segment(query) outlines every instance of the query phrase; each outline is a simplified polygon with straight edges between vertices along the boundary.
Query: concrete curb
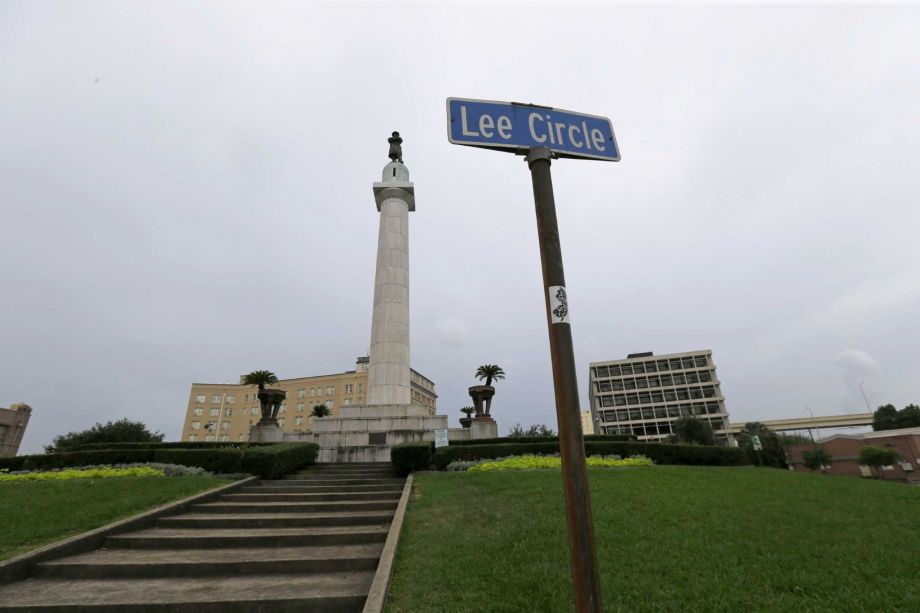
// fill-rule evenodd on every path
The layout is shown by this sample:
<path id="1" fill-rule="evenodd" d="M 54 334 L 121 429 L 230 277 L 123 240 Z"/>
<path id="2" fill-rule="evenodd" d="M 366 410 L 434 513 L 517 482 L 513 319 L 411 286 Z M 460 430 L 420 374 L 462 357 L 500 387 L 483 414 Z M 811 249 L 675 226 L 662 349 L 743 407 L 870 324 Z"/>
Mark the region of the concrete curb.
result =
<path id="1" fill-rule="evenodd" d="M 64 539 L 0 562 L 0 585 L 26 579 L 35 564 L 56 558 L 90 551 L 100 548 L 108 536 L 136 530 L 148 527 L 161 517 L 185 511 L 192 505 L 210 500 L 237 490 L 258 480 L 258 477 L 251 476 L 245 479 L 207 490 L 183 499 L 166 504 L 127 518 L 122 519 L 96 529 Z"/>
<path id="2" fill-rule="evenodd" d="M 385 606 L 393 570 L 393 565 L 413 481 L 413 475 L 410 474 L 407 478 L 397 509 L 392 520 L 388 534 L 364 608 L 362 613 L 382 613 Z"/>

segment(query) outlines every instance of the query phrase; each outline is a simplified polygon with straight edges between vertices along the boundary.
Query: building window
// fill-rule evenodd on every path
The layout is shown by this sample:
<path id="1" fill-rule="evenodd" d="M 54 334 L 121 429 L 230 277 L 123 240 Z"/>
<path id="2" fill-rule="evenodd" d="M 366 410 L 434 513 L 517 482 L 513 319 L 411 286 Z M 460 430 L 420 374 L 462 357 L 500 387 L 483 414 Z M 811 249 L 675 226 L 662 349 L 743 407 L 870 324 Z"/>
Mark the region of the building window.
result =
<path id="1" fill-rule="evenodd" d="M 344 388 L 346 388 L 344 390 L 346 394 L 350 394 L 353 393 L 353 384 L 345 384 Z"/>
<path id="2" fill-rule="evenodd" d="M 220 411 L 219 407 L 212 407 L 209 412 L 210 416 L 215 417 L 219 415 Z"/>
<path id="3" fill-rule="evenodd" d="M 331 410 L 332 409 L 334 404 L 333 400 L 327 400 L 323 403 L 325 407 Z"/>
<path id="4" fill-rule="evenodd" d="M 363 385 L 362 383 L 358 383 L 358 391 L 360 394 L 363 390 Z"/>
<path id="5" fill-rule="evenodd" d="M 227 395 L 226 398 L 226 402 L 231 404 L 235 403 L 235 395 Z"/>
<path id="6" fill-rule="evenodd" d="M 305 397 L 305 389 L 298 389 L 298 398 L 302 398 L 301 399 Z"/>
<path id="7" fill-rule="evenodd" d="M 213 442 L 215 437 L 214 436 L 213 434 L 209 434 L 207 435 L 205 440 L 208 442 Z"/>
<path id="8" fill-rule="evenodd" d="M 326 395 L 329 396 L 334 395 L 335 391 L 335 387 L 333 386 L 327 386 L 326 389 Z"/>
<path id="9" fill-rule="evenodd" d="M 279 413 L 282 413 L 286 412 L 286 403 L 282 403 L 280 406 Z"/>
<path id="10" fill-rule="evenodd" d="M 190 434 L 187 439 L 189 442 L 193 442 L 197 441 L 197 434 Z"/>
<path id="11" fill-rule="evenodd" d="M 229 440 L 229 435 L 223 434 L 225 435 L 221 435 L 220 440 L 223 442 L 228 442 Z"/>
<path id="12" fill-rule="evenodd" d="M 201 425 L 201 422 L 199 421 L 194 421 L 191 423 L 191 427 L 193 430 L 197 430 L 200 429 Z"/>
<path id="13" fill-rule="evenodd" d="M 204 403 L 206 399 L 206 396 L 204 395 L 197 395 L 196 398 L 196 402 L 199 403 Z"/>
<path id="14" fill-rule="evenodd" d="M 244 436 L 241 432 L 238 437 L 238 441 L 243 442 L 244 440 Z"/>
<path id="15" fill-rule="evenodd" d="M 229 430 L 231 425 L 230 422 L 226 421 L 223 421 L 221 425 L 222 429 L 225 430 Z"/>
<path id="16" fill-rule="evenodd" d="M 279 418 L 278 421 L 279 425 L 283 427 L 285 422 L 285 418 Z"/>
<path id="17" fill-rule="evenodd" d="M 195 407 L 193 410 L 193 414 L 196 416 L 202 416 L 203 414 L 203 408 L 201 407 Z"/>
<path id="18" fill-rule="evenodd" d="M 233 413 L 233 409 L 231 408 L 226 408 L 225 411 L 225 416 L 227 417 L 231 417 Z"/>
<path id="19" fill-rule="evenodd" d="M 298 425 L 296 426 L 302 425 L 303 421 L 303 417 L 301 416 L 297 416 L 295 419 L 295 425 Z"/>
<path id="20" fill-rule="evenodd" d="M 352 398 L 348 398 L 344 400 L 344 406 L 351 406 L 352 402 Z"/>
<path id="21" fill-rule="evenodd" d="M 216 395 L 216 394 L 212 396 L 212 402 L 215 403 L 220 403 L 222 400 L 222 396 L 220 395 Z"/>
<path id="22" fill-rule="evenodd" d="M 299 402 L 296 406 L 296 410 L 299 412 L 303 412 L 304 408 L 304 404 L 303 402 Z"/>

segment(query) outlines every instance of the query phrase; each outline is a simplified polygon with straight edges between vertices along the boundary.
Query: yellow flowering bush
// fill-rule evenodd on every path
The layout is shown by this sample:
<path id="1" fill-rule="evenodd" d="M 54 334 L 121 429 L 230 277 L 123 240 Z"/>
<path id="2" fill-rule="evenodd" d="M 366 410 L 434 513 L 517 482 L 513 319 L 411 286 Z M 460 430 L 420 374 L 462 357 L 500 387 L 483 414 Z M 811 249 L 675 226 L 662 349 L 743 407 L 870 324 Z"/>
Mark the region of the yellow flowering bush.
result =
<path id="1" fill-rule="evenodd" d="M 484 472 L 514 470 L 549 469 L 561 469 L 561 458 L 556 456 L 523 455 L 505 458 L 500 460 L 483 462 L 469 468 L 467 472 Z M 593 456 L 587 458 L 587 467 L 628 467 L 651 466 L 654 462 L 643 456 L 630 457 L 624 459 L 606 458 Z"/>
<path id="2" fill-rule="evenodd" d="M 23 481 L 89 479 L 100 479 L 120 477 L 162 477 L 166 475 L 163 470 L 146 467 L 133 467 L 131 468 L 107 468 L 73 469 L 55 471 L 20 473 L 22 474 L 9 474 L 0 472 L 0 482 Z"/>

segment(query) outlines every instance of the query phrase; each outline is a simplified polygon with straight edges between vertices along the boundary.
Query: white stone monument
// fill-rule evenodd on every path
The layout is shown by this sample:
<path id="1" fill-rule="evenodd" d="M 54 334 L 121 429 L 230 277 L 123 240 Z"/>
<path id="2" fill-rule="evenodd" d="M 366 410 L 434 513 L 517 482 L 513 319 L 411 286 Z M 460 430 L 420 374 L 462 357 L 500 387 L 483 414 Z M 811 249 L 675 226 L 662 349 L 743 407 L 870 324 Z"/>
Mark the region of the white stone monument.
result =
<path id="1" fill-rule="evenodd" d="M 342 407 L 337 417 L 313 418 L 314 439 L 320 446 L 318 462 L 386 462 L 390 460 L 390 447 L 400 443 L 414 441 L 434 441 L 436 430 L 448 428 L 446 415 L 431 415 L 427 407 L 411 403 L 409 292 L 409 267 L 408 226 L 409 212 L 415 210 L 414 186 L 409 180 L 409 171 L 402 162 L 401 139 L 395 131 L 389 140 L 391 162 L 384 167 L 382 180 L 373 184 L 376 206 L 380 214 L 366 405 Z"/>

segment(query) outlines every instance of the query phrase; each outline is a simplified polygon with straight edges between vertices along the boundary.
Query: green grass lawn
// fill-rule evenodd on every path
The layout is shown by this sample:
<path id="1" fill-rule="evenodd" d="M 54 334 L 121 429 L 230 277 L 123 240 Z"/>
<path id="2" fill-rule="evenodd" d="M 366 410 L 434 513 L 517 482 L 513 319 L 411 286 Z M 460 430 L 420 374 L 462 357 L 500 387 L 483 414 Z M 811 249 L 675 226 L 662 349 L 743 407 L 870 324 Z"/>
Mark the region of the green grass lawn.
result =
<path id="1" fill-rule="evenodd" d="M 920 611 L 920 487 L 848 478 L 793 473 L 775 469 L 659 466 L 629 469 L 593 469 L 589 472 L 605 611 Z M 399 547 L 387 612 L 502 612 L 573 611 L 561 475 L 556 470 L 494 473 L 432 473 L 417 475 Z"/>
<path id="2" fill-rule="evenodd" d="M 40 481 L 0 483 L 0 559 L 4 559 L 66 537 L 99 527 L 116 520 L 136 514 L 150 508 L 185 497 L 228 481 L 212 477 L 188 476 L 184 477 L 131 477 L 90 480 Z"/>

